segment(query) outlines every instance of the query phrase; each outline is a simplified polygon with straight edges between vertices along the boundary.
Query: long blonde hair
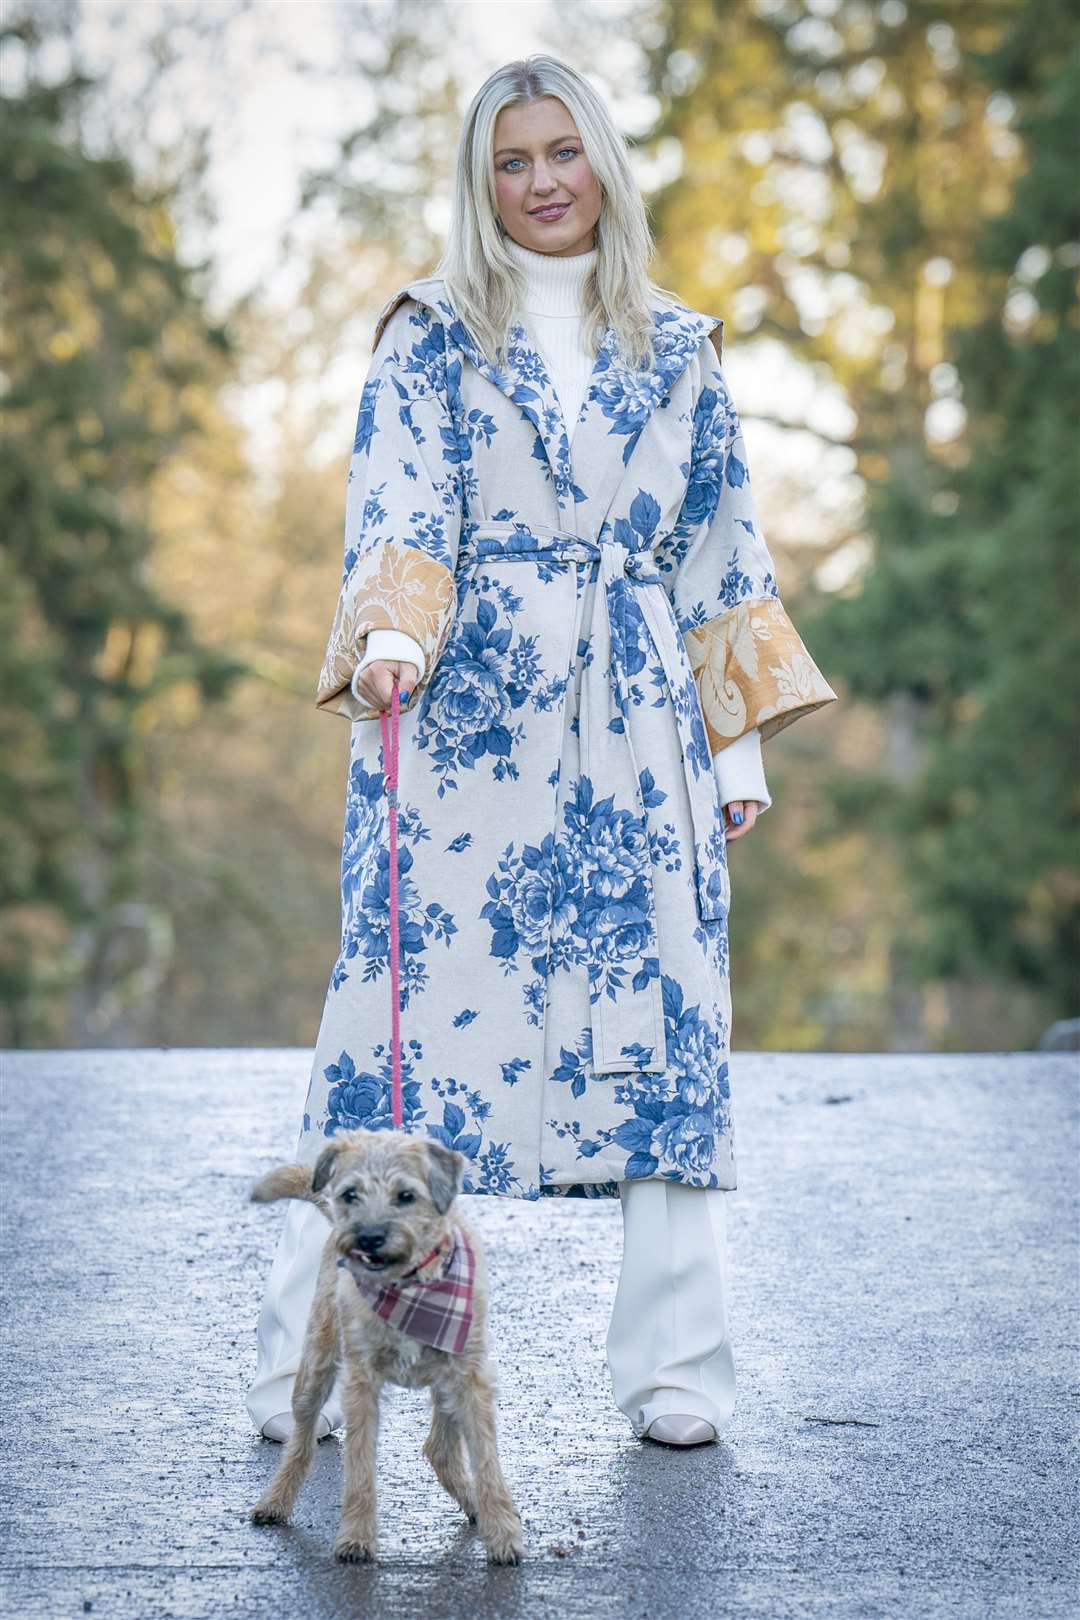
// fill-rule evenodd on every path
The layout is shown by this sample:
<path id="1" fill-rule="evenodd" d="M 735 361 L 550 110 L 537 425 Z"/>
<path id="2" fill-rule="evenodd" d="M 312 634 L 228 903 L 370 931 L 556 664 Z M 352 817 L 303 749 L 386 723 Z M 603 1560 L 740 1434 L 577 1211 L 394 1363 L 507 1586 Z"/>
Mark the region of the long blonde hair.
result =
<path id="1" fill-rule="evenodd" d="M 607 324 L 613 327 L 624 363 L 636 367 L 654 364 L 654 323 L 649 296 L 676 297 L 651 281 L 646 271 L 655 246 L 643 199 L 629 164 L 626 145 L 604 101 L 577 71 L 551 55 L 535 54 L 496 69 L 478 90 L 468 109 L 459 138 L 452 218 L 445 251 L 433 274 L 443 278 L 456 309 L 491 363 L 505 365 L 511 324 L 525 294 L 522 274 L 504 245 L 506 235 L 497 211 L 493 152 L 495 120 L 503 107 L 556 96 L 571 113 L 601 191 L 602 204 L 595 231 L 597 260 L 583 287 L 584 344 L 594 355 Z"/>

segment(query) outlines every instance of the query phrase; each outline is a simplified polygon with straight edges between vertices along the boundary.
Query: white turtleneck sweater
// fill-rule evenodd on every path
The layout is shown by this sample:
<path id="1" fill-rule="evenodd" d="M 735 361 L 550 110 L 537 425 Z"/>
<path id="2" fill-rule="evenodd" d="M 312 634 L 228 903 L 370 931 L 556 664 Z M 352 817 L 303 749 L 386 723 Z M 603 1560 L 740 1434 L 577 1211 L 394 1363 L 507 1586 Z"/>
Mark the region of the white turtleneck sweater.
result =
<path id="1" fill-rule="evenodd" d="M 507 236 L 504 244 L 524 275 L 526 291 L 520 315 L 531 341 L 541 354 L 555 389 L 571 444 L 593 368 L 593 356 L 583 347 L 581 299 L 584 283 L 597 258 L 597 249 L 568 257 L 531 251 Z M 771 803 L 763 768 L 760 733 L 755 726 L 715 756 L 714 767 L 722 803 L 752 799 L 758 801 L 760 815 Z M 357 675 L 375 659 L 398 660 L 416 665 L 418 683 L 426 668 L 423 651 L 414 639 L 397 630 L 379 630 L 368 633 L 365 651 L 351 682 L 355 695 Z"/>

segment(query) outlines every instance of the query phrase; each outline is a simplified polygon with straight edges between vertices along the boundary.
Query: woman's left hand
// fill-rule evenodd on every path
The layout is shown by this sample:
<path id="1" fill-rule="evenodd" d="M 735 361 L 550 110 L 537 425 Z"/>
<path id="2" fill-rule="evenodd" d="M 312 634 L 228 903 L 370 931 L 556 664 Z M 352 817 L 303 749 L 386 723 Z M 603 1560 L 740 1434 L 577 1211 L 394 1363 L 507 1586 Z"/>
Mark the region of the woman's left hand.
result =
<path id="1" fill-rule="evenodd" d="M 754 800 L 730 801 L 724 806 L 725 814 L 725 828 L 726 842 L 729 843 L 749 833 L 754 826 L 758 813 L 760 801 Z M 733 816 L 741 812 L 743 818 L 741 824 L 735 824 Z"/>

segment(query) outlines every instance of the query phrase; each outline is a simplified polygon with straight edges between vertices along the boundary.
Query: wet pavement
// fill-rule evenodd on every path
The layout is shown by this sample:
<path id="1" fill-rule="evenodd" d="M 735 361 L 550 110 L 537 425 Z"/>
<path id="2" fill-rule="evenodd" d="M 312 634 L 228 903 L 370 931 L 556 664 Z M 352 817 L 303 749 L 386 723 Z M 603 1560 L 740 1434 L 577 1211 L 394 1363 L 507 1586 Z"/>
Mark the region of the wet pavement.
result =
<path id="1" fill-rule="evenodd" d="M 527 1530 L 527 1561 L 517 1568 L 488 1568 L 480 1543 L 420 1457 L 428 1401 L 422 1391 L 388 1390 L 379 1453 L 381 1564 L 339 1567 L 330 1556 L 343 1473 L 340 1437 L 323 1441 L 289 1529 L 255 1529 L 246 1517 L 282 1452 L 253 1432 L 242 1397 L 254 1369 L 256 1315 L 285 1207 L 248 1204 L 249 1183 L 293 1151 L 311 1057 L 305 1050 L 154 1050 L 3 1054 L 3 1210 L 4 1342 L 3 1613 L 22 1620 L 89 1615 L 128 1620 L 365 1616 L 442 1620 L 536 1617 L 846 1617 L 1054 1617 L 1077 1613 L 1078 1262 L 1077 1054 L 875 1055 L 734 1055 L 732 1071 L 740 1181 L 728 1204 L 737 1395 L 733 1428 L 720 1444 L 679 1450 L 637 1441 L 610 1398 L 603 1344 L 620 1261 L 621 1221 L 617 1201 L 468 1199 L 490 1257 L 502 1459 Z"/>

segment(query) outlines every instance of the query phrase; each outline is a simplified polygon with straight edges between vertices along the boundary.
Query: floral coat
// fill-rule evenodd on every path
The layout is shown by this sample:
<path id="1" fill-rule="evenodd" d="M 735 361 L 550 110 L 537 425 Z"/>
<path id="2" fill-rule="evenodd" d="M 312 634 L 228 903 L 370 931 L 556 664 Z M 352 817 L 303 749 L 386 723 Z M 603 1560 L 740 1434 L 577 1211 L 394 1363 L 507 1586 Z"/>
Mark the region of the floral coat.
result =
<path id="1" fill-rule="evenodd" d="M 542 1195 L 617 1196 L 620 1180 L 656 1177 L 711 1189 L 737 1186 L 730 1084 L 729 886 L 724 820 L 711 757 L 756 725 L 764 739 L 836 698 L 782 607 L 770 555 L 756 520 L 740 424 L 721 369 L 722 320 L 656 297 L 656 367 L 636 374 L 625 366 L 608 327 L 571 437 L 543 359 L 516 323 L 507 367 L 491 365 L 457 314 L 444 281 L 434 277 L 408 283 L 383 308 L 359 409 L 347 491 L 343 575 L 315 701 L 351 723 L 341 874 L 341 946 L 327 991 L 298 1152 L 313 1161 L 329 1136 L 360 1125 L 391 1128 L 388 823 L 379 717 L 349 687 L 370 630 L 398 629 L 421 644 L 427 667 L 400 719 L 398 847 L 404 1129 L 457 1147 L 468 1161 L 464 1191 L 534 1199 Z"/>

